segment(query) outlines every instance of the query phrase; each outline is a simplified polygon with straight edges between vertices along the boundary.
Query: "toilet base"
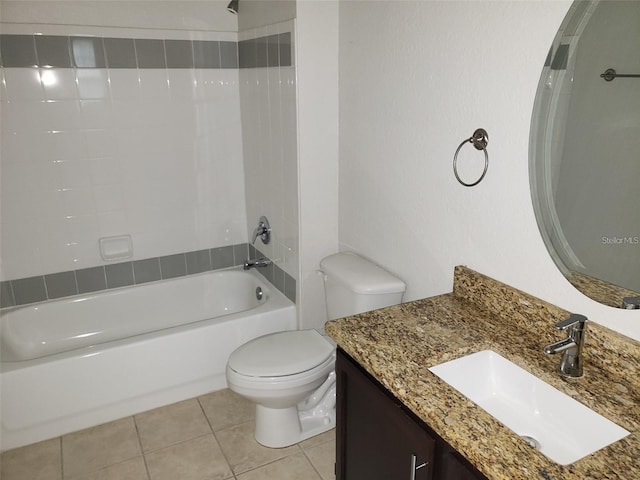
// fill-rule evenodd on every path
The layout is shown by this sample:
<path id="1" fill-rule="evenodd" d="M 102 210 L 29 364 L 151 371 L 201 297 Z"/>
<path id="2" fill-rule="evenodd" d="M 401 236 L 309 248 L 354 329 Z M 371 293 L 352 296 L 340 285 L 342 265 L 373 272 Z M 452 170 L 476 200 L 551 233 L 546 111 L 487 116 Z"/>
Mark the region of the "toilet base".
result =
<path id="1" fill-rule="evenodd" d="M 264 446 L 271 448 L 283 448 L 294 444 L 334 428 L 336 423 L 335 412 L 322 418 L 300 418 L 297 407 L 293 407 L 285 409 L 271 409 L 258 405 L 256 407 L 255 432 L 255 437 L 256 441 Z"/>
<path id="2" fill-rule="evenodd" d="M 320 434 L 335 427 L 336 422 L 335 399 L 335 372 L 331 372 L 324 384 L 312 395 L 295 406 L 286 408 L 271 408 L 257 404 L 255 419 L 255 438 L 258 443 L 270 448 L 283 448 Z M 323 392 L 319 397 L 318 392 Z"/>

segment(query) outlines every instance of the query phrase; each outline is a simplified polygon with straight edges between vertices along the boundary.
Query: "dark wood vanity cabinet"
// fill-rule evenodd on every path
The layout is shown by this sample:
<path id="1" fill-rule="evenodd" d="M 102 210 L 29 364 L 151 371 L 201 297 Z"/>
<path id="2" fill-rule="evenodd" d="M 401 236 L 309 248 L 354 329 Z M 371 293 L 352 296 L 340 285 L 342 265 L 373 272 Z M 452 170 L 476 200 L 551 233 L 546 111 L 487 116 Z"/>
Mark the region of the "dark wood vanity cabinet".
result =
<path id="1" fill-rule="evenodd" d="M 336 363 L 337 385 L 337 433 L 336 480 L 485 480 L 487 479 L 419 419 L 396 399 L 379 383 L 339 348 Z"/>
<path id="2" fill-rule="evenodd" d="M 487 478 L 476 469 L 458 453 L 443 441 L 442 450 L 439 456 L 439 469 L 437 478 L 443 480 L 485 480 Z"/>

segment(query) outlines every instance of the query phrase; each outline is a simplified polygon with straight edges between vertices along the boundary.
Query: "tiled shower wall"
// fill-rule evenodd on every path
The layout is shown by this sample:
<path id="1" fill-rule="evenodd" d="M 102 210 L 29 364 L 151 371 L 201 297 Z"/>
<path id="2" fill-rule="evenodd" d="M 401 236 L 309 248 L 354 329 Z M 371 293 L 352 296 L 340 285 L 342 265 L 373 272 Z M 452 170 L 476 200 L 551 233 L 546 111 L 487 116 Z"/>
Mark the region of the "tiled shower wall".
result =
<path id="1" fill-rule="evenodd" d="M 298 247 L 299 241 L 296 99 L 295 26 L 293 20 L 273 25 L 239 32 L 240 70 L 240 90 L 247 211 L 247 228 L 250 236 L 261 215 L 265 215 L 269 220 L 273 233 L 271 242 L 266 246 L 258 239 L 254 247 L 273 260 L 282 273 L 275 271 L 275 275 L 283 275 L 298 279 Z M 290 48 L 277 48 L 276 38 L 290 39 Z"/>
<path id="2" fill-rule="evenodd" d="M 97 238 L 127 233 L 133 237 L 134 253 L 132 266 L 143 259 L 169 258 L 173 255 L 188 255 L 243 242 L 247 239 L 238 80 L 238 43 L 229 41 L 197 41 L 154 38 L 135 39 L 136 32 L 127 30 L 128 38 L 80 36 L 3 36 L 0 44 L 2 52 L 2 279 L 40 278 L 61 279 L 63 274 L 90 270 L 104 263 L 99 255 Z M 290 33 L 240 43 L 242 68 L 278 67 L 291 64 Z M 280 261 L 266 276 L 283 291 L 287 279 L 289 298 L 295 298 L 295 279 L 283 270 L 287 263 Z M 257 51 L 264 42 L 272 60 Z"/>
<path id="3" fill-rule="evenodd" d="M 246 228 L 236 42 L 198 42 L 156 39 L 134 40 L 136 32 L 127 30 L 128 38 L 103 38 L 52 36 L 2 36 L 2 51 L 2 276 L 4 280 L 102 265 L 97 238 L 128 233 L 133 237 L 134 260 L 246 242 Z"/>

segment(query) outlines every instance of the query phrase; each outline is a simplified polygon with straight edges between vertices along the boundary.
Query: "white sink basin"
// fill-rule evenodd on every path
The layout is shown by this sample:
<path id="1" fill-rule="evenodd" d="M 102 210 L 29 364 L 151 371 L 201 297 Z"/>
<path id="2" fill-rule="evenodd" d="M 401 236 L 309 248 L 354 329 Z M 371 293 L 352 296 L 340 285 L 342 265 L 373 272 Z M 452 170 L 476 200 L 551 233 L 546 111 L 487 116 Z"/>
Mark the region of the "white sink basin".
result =
<path id="1" fill-rule="evenodd" d="M 484 350 L 428 369 L 486 411 L 550 459 L 562 465 L 567 465 L 627 436 L 629 432 L 539 379 L 491 350 Z"/>

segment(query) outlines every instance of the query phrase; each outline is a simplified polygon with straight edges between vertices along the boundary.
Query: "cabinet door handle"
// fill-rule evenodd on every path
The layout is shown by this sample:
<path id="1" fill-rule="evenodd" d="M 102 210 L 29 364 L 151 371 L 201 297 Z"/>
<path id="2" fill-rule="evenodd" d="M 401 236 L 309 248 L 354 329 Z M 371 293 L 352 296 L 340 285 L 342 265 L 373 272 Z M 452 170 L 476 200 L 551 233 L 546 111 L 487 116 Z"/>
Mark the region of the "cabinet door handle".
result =
<path id="1" fill-rule="evenodd" d="M 419 465 L 417 465 L 417 458 L 416 454 L 412 454 L 411 457 L 411 467 L 410 480 L 415 480 L 417 470 L 418 470 L 424 467 L 428 466 L 428 462 L 424 462 Z"/>

